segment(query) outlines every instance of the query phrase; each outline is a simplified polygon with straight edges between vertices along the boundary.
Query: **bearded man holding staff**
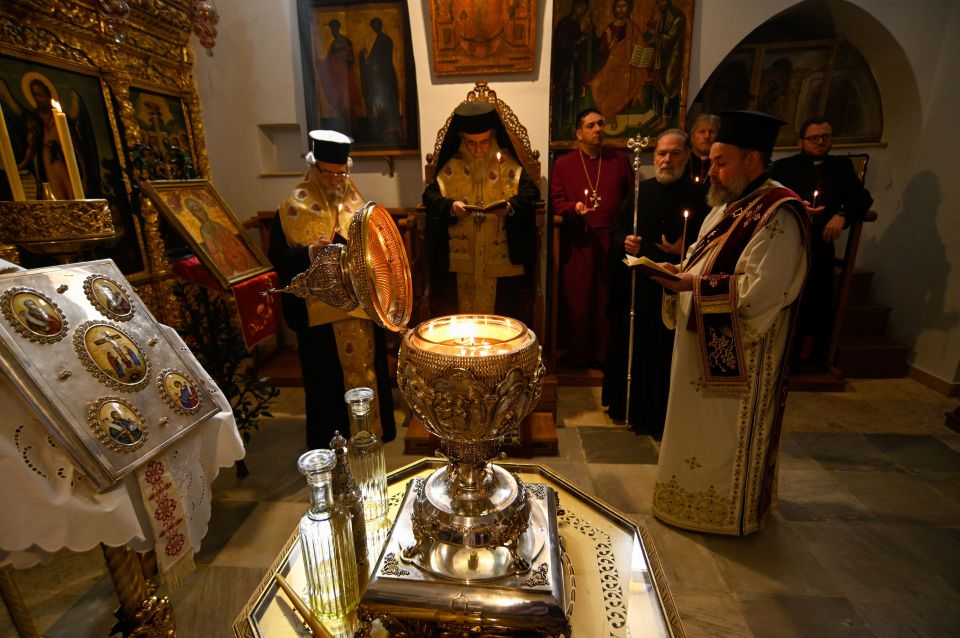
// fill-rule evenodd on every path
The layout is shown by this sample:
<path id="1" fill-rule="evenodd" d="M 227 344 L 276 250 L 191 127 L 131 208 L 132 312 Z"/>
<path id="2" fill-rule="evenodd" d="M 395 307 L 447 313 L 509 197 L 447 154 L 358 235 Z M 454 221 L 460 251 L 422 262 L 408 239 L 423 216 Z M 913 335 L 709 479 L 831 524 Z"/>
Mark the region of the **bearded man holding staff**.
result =
<path id="1" fill-rule="evenodd" d="M 435 316 L 456 313 L 493 313 L 513 317 L 532 326 L 533 273 L 536 257 L 536 228 L 535 209 L 541 193 L 518 160 L 506 131 L 493 105 L 480 101 L 465 101 L 455 109 L 439 152 L 436 175 L 422 195 L 427 214 L 426 233 L 430 279 L 431 314 Z"/>
<path id="2" fill-rule="evenodd" d="M 723 112 L 719 135 L 711 150 L 709 205 L 714 206 L 701 227 L 698 240 L 686 252 L 683 271 L 668 262 L 660 265 L 680 275 L 677 281 L 654 276 L 654 280 L 673 292 L 665 309 L 665 319 L 676 327 L 668 408 L 653 497 L 653 514 L 665 523 L 693 531 L 742 536 L 759 530 L 775 503 L 779 444 L 785 400 L 790 338 L 795 324 L 796 304 L 804 284 L 809 262 L 808 219 L 798 196 L 767 176 L 767 165 L 782 120 L 754 111 Z"/>

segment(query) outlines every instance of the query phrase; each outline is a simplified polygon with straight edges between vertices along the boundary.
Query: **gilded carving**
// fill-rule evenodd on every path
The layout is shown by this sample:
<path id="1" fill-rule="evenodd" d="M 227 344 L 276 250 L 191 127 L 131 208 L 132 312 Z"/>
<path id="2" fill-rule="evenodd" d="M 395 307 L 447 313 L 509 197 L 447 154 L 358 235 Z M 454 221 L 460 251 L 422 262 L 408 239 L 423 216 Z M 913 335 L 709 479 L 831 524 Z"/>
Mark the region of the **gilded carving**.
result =
<path id="1" fill-rule="evenodd" d="M 30 243 L 58 241 L 84 241 L 110 238 L 115 235 L 112 215 L 106 200 L 99 199 L 62 201 L 50 200 L 37 200 L 0 202 L 0 210 L 2 217 L 0 224 L 5 240 L 16 243 Z"/>

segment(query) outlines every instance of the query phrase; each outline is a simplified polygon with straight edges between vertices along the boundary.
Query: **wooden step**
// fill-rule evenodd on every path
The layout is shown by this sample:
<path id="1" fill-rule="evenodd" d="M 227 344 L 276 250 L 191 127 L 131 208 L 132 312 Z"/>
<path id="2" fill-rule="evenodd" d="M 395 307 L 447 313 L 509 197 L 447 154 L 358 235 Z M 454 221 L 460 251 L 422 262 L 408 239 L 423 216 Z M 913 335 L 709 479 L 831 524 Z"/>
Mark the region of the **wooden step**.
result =
<path id="1" fill-rule="evenodd" d="M 841 369 L 846 377 L 879 378 L 893 378 L 905 376 L 907 372 L 907 359 L 910 349 L 907 345 L 885 337 L 857 336 L 847 336 L 842 338 L 838 349 L 836 366 Z"/>
<path id="2" fill-rule="evenodd" d="M 849 305 L 845 312 L 841 334 L 859 336 L 875 336 L 879 337 L 885 334 L 891 310 L 889 306 L 871 302 L 858 301 Z"/>
<path id="3" fill-rule="evenodd" d="M 859 302 L 869 302 L 870 298 L 870 294 L 874 272 L 855 268 L 853 273 L 848 301 L 851 304 Z M 834 290 L 838 291 L 840 287 L 840 269 L 835 270 Z"/>
<path id="4" fill-rule="evenodd" d="M 534 412 L 525 419 L 521 427 L 524 428 L 524 444 L 519 447 L 506 447 L 502 449 L 508 456 L 518 458 L 529 458 L 533 456 L 558 456 L 558 445 L 557 432 L 554 417 L 548 412 Z M 418 418 L 412 417 L 409 422 L 404 440 L 404 454 L 434 456 L 439 445 L 439 439 L 428 432 Z"/>
<path id="5" fill-rule="evenodd" d="M 559 385 L 564 386 L 602 386 L 603 378 L 603 371 L 590 368 L 575 368 L 561 363 L 557 363 L 556 377 Z"/>

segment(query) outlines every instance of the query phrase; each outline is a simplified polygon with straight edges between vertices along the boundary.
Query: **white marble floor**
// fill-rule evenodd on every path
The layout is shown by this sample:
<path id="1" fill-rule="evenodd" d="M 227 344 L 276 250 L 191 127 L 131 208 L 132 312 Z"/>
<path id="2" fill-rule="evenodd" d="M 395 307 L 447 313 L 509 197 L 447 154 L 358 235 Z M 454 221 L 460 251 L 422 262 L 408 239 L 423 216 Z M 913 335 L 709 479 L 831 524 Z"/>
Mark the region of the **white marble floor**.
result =
<path id="1" fill-rule="evenodd" d="M 794 393 L 788 402 L 777 510 L 767 528 L 748 538 L 717 537 L 685 532 L 659 524 L 649 513 L 657 443 L 617 428 L 600 408 L 597 388 L 560 388 L 560 456 L 534 458 L 649 527 L 688 636 L 960 636 L 960 436 L 943 426 L 943 412 L 955 409 L 957 400 L 945 398 L 908 379 L 855 381 L 848 392 L 837 394 Z M 252 438 L 246 460 L 251 475 L 239 480 L 232 468 L 224 468 L 214 485 L 214 504 L 210 530 L 197 557 L 199 568 L 172 597 L 179 637 L 231 637 L 233 621 L 305 509 L 306 491 L 294 464 L 303 444 L 302 393 L 286 389 L 273 410 L 276 416 Z M 13 574 L 40 630 L 48 637 L 108 636 L 116 601 L 98 549 L 84 554 L 61 553 L 51 564 Z M 385 447 L 391 469 L 410 462 L 399 439 Z M 0 636 L 15 635 L 4 608 L 0 612 Z"/>

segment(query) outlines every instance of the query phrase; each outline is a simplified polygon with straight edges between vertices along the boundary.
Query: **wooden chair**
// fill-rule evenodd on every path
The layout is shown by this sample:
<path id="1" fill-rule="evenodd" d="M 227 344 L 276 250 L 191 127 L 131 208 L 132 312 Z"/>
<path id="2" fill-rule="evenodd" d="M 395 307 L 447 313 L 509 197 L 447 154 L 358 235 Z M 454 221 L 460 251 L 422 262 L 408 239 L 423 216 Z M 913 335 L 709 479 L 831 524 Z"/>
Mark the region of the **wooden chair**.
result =
<path id="1" fill-rule="evenodd" d="M 539 188 L 541 179 L 540 151 L 531 149 L 528 132 L 509 106 L 498 97 L 485 81 L 477 81 L 474 88 L 468 92 L 465 101 L 470 102 L 480 101 L 490 104 L 495 108 L 523 167 L 527 174 Z M 544 294 L 541 282 L 543 236 L 546 228 L 546 210 L 544 201 L 541 197 L 536 209 L 537 241 L 535 249 L 538 257 L 535 263 L 533 311 L 533 329 L 545 349 L 549 341 L 549 337 L 545 324 L 545 309 Z M 453 112 L 438 132 L 433 152 L 426 154 L 425 179 L 428 185 L 436 175 L 441 147 L 453 118 Z M 424 297 L 416 305 L 421 308 L 429 308 L 429 290 L 424 290 Z M 420 222 L 425 229 L 425 212 L 421 206 L 417 211 L 421 218 Z M 428 278 L 425 272 L 421 274 L 424 281 Z M 424 259 L 422 263 L 425 269 L 427 264 Z"/>

